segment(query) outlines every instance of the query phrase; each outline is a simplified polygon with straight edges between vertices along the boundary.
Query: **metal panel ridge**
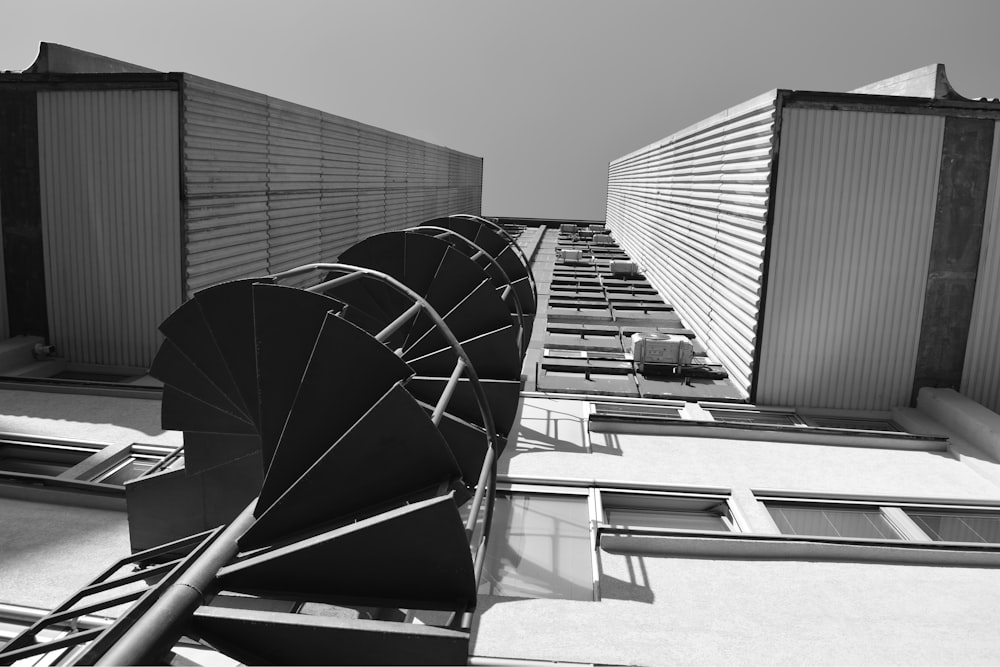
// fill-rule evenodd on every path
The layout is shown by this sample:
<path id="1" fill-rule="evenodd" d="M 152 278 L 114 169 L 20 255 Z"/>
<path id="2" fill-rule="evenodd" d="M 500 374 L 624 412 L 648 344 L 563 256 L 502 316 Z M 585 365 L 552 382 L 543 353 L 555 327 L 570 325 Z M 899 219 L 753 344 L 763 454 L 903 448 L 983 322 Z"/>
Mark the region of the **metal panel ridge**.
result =
<path id="1" fill-rule="evenodd" d="M 772 231 L 766 319 L 762 336 L 756 399 L 757 403 L 844 409 L 883 410 L 910 402 L 934 218 L 944 125 L 943 117 L 866 112 L 786 108 L 783 113 L 781 165 L 779 169 Z"/>
<path id="2" fill-rule="evenodd" d="M 995 412 L 1000 412 L 1000 350 L 997 343 L 997 337 L 1000 330 L 1000 239 L 1000 121 L 995 127 L 987 205 L 976 290 L 962 377 L 961 392 Z"/>
<path id="3" fill-rule="evenodd" d="M 38 94 L 39 151 L 46 280 L 51 341 L 70 362 L 117 366 L 148 367 L 161 343 L 157 325 L 180 304 L 180 194 L 178 158 L 177 93 L 173 91 L 105 90 L 101 91 L 43 91 Z"/>
<path id="4" fill-rule="evenodd" d="M 777 91 L 771 91 L 613 161 L 609 168 L 607 223 L 621 246 L 638 262 L 651 282 L 715 357 L 727 367 L 735 384 L 749 394 L 752 378 L 752 362 L 757 340 L 756 329 L 760 301 L 770 189 Z"/>

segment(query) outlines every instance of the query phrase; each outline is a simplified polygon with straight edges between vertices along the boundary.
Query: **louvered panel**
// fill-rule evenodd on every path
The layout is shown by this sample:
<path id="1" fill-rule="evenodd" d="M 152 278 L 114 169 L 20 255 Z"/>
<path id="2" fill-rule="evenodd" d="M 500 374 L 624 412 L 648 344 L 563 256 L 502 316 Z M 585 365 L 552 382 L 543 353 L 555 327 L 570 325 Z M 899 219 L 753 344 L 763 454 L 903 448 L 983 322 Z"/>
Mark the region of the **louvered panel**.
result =
<path id="1" fill-rule="evenodd" d="M 39 161 L 48 317 L 51 341 L 70 362 L 143 367 L 150 365 L 161 340 L 156 327 L 181 302 L 180 247 L 180 189 L 178 173 L 177 93 L 171 91 L 108 90 L 104 91 L 42 91 L 38 93 Z"/>
<path id="2" fill-rule="evenodd" d="M 767 300 L 756 401 L 763 404 L 877 410 L 908 404 L 912 388 L 934 217 L 944 123 L 943 117 L 787 108 L 783 118 L 781 167 L 778 176 Z M 850 359 L 852 363 L 830 363 L 824 352 L 836 359 Z"/>
<path id="3" fill-rule="evenodd" d="M 188 201 L 200 206 L 197 200 L 203 197 L 230 195 L 234 193 L 263 193 L 267 187 L 268 116 L 266 96 L 260 94 L 185 74 L 183 91 L 184 153 L 184 186 Z"/>
<path id="4" fill-rule="evenodd" d="M 385 218 L 387 230 L 396 230 L 405 228 L 407 224 L 406 190 L 402 188 L 394 188 L 386 190 L 385 199 Z"/>
<path id="5" fill-rule="evenodd" d="M 303 194 L 291 193 L 271 193 L 268 202 L 268 261 L 269 273 L 275 273 L 306 264 L 319 262 L 321 258 L 321 195 L 317 192 Z"/>
<path id="6" fill-rule="evenodd" d="M 322 261 L 332 261 L 339 256 L 341 252 L 358 240 L 357 190 L 324 190 L 321 206 L 320 225 L 320 244 Z"/>
<path id="7" fill-rule="evenodd" d="M 240 89 L 185 75 L 185 164 L 188 193 L 187 222 L 188 254 L 188 293 L 220 281 L 257 275 L 315 261 L 330 261 L 351 244 L 374 233 L 412 225 L 437 216 L 479 210 L 454 207 L 459 197 L 437 197 L 437 190 L 469 187 L 468 202 L 481 200 L 481 159 L 353 121 Z"/>
<path id="8" fill-rule="evenodd" d="M 268 204 L 266 195 L 233 195 L 198 199 L 198 207 L 189 201 L 186 223 L 186 245 L 189 261 L 186 281 L 188 298 L 195 292 L 218 282 L 267 273 L 267 230 Z M 198 262 L 192 263 L 190 258 L 197 258 Z"/>
<path id="9" fill-rule="evenodd" d="M 994 127 L 994 139 L 983 241 L 974 302 L 961 385 L 961 392 L 995 412 L 1000 412 L 1000 354 L 998 350 L 997 337 L 1000 330 L 1000 308 L 996 308 L 1000 300 L 1000 122 Z"/>
<path id="10" fill-rule="evenodd" d="M 268 99 L 264 95 L 189 75 L 184 75 L 183 130 L 185 209 L 185 254 L 186 258 L 185 297 L 216 283 L 265 273 L 267 268 L 268 124 Z"/>
<path id="11" fill-rule="evenodd" d="M 360 125 L 358 175 L 360 188 L 384 190 L 386 185 L 387 136 L 384 132 L 370 126 Z"/>
<path id="12" fill-rule="evenodd" d="M 775 93 L 769 93 L 614 161 L 609 170 L 607 222 L 622 246 L 642 267 L 646 275 L 715 357 L 725 364 L 735 382 L 749 393 L 760 296 L 769 188 Z"/>
<path id="13" fill-rule="evenodd" d="M 321 156 L 322 134 L 321 115 L 319 111 L 273 98 L 268 98 L 268 186 L 269 192 L 300 192 L 305 190 L 320 191 L 322 184 L 322 171 Z"/>
<path id="14" fill-rule="evenodd" d="M 400 135 L 390 134 L 387 138 L 386 169 L 386 183 L 388 188 L 405 188 L 408 182 L 407 159 L 408 141 L 406 137 Z"/>
<path id="15" fill-rule="evenodd" d="M 4 252 L 2 234 L 0 234 L 0 340 L 5 340 L 10 336 L 8 308 L 6 298 L 6 273 L 4 265 Z M 0 229 L 3 229 L 2 207 L 0 207 Z"/>

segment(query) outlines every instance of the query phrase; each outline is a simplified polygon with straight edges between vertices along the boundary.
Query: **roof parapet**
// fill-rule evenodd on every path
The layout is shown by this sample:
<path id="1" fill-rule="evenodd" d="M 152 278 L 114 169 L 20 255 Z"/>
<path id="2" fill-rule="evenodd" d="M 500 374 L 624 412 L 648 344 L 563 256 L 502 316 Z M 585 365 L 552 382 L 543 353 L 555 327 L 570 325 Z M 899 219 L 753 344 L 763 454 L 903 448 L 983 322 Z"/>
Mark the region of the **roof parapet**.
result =
<path id="1" fill-rule="evenodd" d="M 848 92 L 856 94 L 887 95 L 892 96 L 917 97 L 941 100 L 968 100 L 955 91 L 948 80 L 944 63 L 935 63 L 860 87 Z"/>
<path id="2" fill-rule="evenodd" d="M 34 63 L 23 73 L 44 74 L 83 74 L 158 73 L 158 70 L 152 69 L 63 45 L 53 43 L 41 42 L 39 46 L 39 52 Z"/>

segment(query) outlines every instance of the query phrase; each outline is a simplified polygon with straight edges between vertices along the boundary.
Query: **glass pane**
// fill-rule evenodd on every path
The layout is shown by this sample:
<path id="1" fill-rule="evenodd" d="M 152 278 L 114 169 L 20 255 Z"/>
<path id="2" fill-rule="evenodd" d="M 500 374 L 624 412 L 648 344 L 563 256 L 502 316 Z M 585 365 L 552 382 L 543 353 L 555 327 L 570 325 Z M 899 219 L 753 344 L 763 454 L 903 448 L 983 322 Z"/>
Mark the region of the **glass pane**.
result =
<path id="1" fill-rule="evenodd" d="M 793 414 L 777 412 L 759 412 L 739 410 L 713 409 L 707 410 L 713 417 L 715 421 L 726 422 L 751 423 L 769 425 L 796 425 L 800 423 L 799 419 Z"/>
<path id="2" fill-rule="evenodd" d="M 805 507 L 768 504 L 767 508 L 782 534 L 855 538 L 899 539 L 899 535 L 892 527 L 878 508 L 858 508 L 847 509 L 823 507 Z"/>
<path id="3" fill-rule="evenodd" d="M 610 508 L 605 511 L 608 523 L 612 525 L 639 528 L 647 527 L 677 529 L 728 531 L 729 529 L 724 519 L 720 514 L 709 512 L 691 512 L 659 510 L 625 509 Z"/>
<path id="4" fill-rule="evenodd" d="M 596 414 L 602 415 L 611 414 L 617 414 L 642 417 L 656 417 L 674 419 L 681 419 L 680 409 L 676 407 L 645 405 L 604 403 L 595 404 Z"/>
<path id="5" fill-rule="evenodd" d="M 146 458 L 140 459 L 130 458 L 117 467 L 109 474 L 103 477 L 98 477 L 97 481 L 107 484 L 113 484 L 122 485 L 126 482 L 137 478 L 153 467 L 158 461 Z"/>
<path id="6" fill-rule="evenodd" d="M 588 505 L 586 497 L 540 495 L 497 495 L 494 508 L 493 520 L 480 593 L 500 596 L 593 600 L 593 579 Z"/>
<path id="7" fill-rule="evenodd" d="M 926 532 L 931 539 L 941 541 L 996 543 L 1000 543 L 1000 515 L 992 515 L 977 513 L 940 512 L 905 510 L 907 514 Z"/>
<path id="8" fill-rule="evenodd" d="M 0 445 L 0 470 L 14 472 L 53 476 L 57 476 L 95 453 L 91 450 L 80 450 L 63 447 L 55 447 L 9 444 L 11 445 Z"/>

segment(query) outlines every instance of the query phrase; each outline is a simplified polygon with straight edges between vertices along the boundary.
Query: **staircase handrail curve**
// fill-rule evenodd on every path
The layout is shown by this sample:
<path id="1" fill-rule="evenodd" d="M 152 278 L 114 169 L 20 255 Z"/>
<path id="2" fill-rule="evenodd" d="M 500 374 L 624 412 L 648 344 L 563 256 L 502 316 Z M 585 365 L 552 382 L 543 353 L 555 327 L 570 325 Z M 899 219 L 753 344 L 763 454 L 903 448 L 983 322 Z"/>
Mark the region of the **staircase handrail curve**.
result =
<path id="1" fill-rule="evenodd" d="M 485 392 L 472 362 L 457 338 L 431 304 L 413 290 L 395 278 L 385 273 L 370 268 L 338 263 L 312 263 L 267 276 L 277 281 L 305 274 L 313 271 L 338 272 L 345 274 L 360 274 L 388 285 L 421 306 L 424 312 L 432 319 L 455 353 L 466 364 L 466 370 L 487 434 L 489 448 L 496 454 L 501 450 L 491 409 Z M 315 292 L 321 292 L 327 284 L 334 281 L 324 281 L 305 290 Z M 478 512 L 478 504 L 471 508 L 474 514 Z"/>
<path id="2" fill-rule="evenodd" d="M 519 255 L 525 267 L 534 298 L 537 304 L 538 297 L 536 283 L 531 270 L 529 261 L 523 250 L 516 241 L 500 224 L 477 215 L 469 214 L 454 214 L 447 217 L 456 218 L 464 218 L 477 221 L 493 229 L 501 234 L 508 240 L 510 245 L 514 247 L 515 252 Z"/>
<path id="3" fill-rule="evenodd" d="M 513 298 L 522 338 L 525 327 L 525 317 L 522 305 L 516 291 L 513 287 L 510 278 L 493 256 L 480 246 L 458 232 L 442 227 L 430 225 L 419 225 L 419 226 L 407 228 L 401 231 L 419 233 L 423 230 L 429 230 L 446 233 L 454 237 L 461 242 L 466 244 L 472 249 L 483 254 L 500 273 L 507 285 L 511 287 L 511 294 Z M 519 346 L 519 354 L 523 357 L 525 352 L 524 347 L 526 343 L 522 340 Z"/>

